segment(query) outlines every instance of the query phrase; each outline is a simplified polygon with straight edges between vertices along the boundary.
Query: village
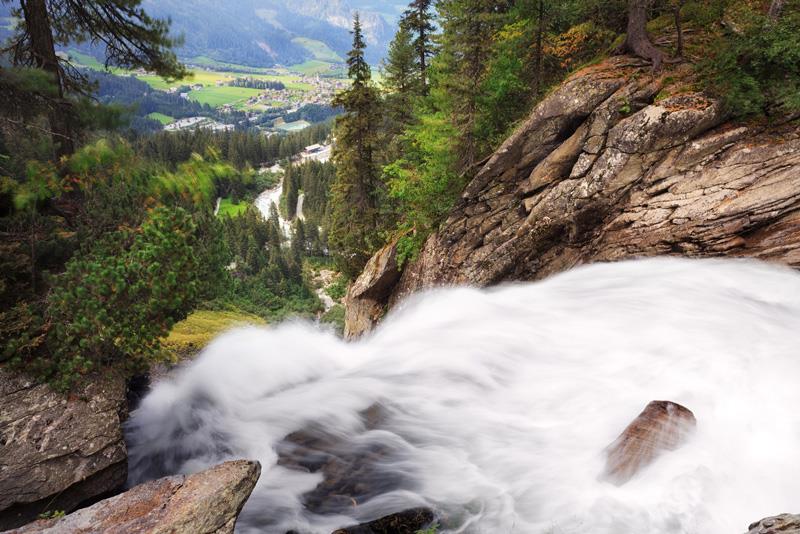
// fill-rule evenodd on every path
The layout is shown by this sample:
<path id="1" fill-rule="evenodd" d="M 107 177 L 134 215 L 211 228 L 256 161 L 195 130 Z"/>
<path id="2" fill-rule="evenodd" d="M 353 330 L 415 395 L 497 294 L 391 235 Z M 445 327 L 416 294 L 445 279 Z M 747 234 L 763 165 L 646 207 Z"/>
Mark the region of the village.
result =
<path id="1" fill-rule="evenodd" d="M 202 101 L 201 95 L 206 94 L 215 89 L 223 90 L 242 90 L 243 98 L 219 105 L 216 110 L 222 115 L 245 114 L 244 121 L 251 127 L 259 129 L 266 135 L 276 135 L 300 131 L 312 125 L 308 120 L 294 120 L 288 121 L 283 117 L 297 112 L 305 106 L 330 106 L 336 93 L 348 87 L 349 80 L 316 75 L 300 75 L 285 85 L 279 81 L 271 82 L 278 87 L 259 89 L 257 94 L 250 96 L 246 94 L 257 90 L 249 88 L 272 81 L 262 77 L 227 75 L 222 78 L 215 80 L 212 85 L 200 83 L 190 85 L 169 87 L 166 92 L 179 95 L 182 99 Z M 210 129 L 216 131 L 226 131 L 235 129 L 235 125 L 223 119 L 218 120 L 208 117 L 198 116 L 180 119 L 164 127 L 165 131 L 178 131 L 202 129 Z M 266 114 L 277 117 L 273 121 L 264 120 Z"/>

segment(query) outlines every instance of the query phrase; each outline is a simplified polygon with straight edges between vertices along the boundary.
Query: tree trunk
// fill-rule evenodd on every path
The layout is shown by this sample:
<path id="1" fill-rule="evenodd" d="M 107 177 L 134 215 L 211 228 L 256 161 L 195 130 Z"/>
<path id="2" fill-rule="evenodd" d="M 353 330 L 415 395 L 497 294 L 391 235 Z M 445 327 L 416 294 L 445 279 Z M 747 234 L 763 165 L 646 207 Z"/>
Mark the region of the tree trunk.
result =
<path id="1" fill-rule="evenodd" d="M 785 4 L 785 0 L 772 0 L 769 11 L 769 17 L 775 22 L 780 16 L 782 11 Z"/>
<path id="2" fill-rule="evenodd" d="M 50 113 L 50 126 L 57 157 L 71 154 L 74 150 L 74 143 L 69 121 L 70 103 L 64 99 L 64 90 L 61 70 L 55 48 L 49 17 L 45 0 L 22 0 L 21 2 L 27 31 L 29 35 L 32 55 L 35 66 L 51 74 L 56 84 L 58 92 L 58 100 L 55 107 Z"/>
<path id="3" fill-rule="evenodd" d="M 420 65 L 420 78 L 422 94 L 427 95 L 429 91 L 427 76 L 427 61 L 426 54 L 427 52 L 425 44 L 428 38 L 424 23 L 426 13 L 425 12 L 425 6 L 421 4 L 418 9 L 419 31 L 419 45 L 418 50 Z"/>
<path id="4" fill-rule="evenodd" d="M 535 61 L 535 66 L 534 95 L 538 96 L 542 87 L 541 79 L 542 75 L 543 51 L 544 16 L 544 0 L 539 0 L 538 11 L 538 24 L 536 34 Z"/>
<path id="5" fill-rule="evenodd" d="M 627 36 L 624 44 L 623 49 L 645 59 L 652 61 L 654 71 L 659 70 L 664 58 L 663 52 L 657 48 L 651 41 L 646 29 L 648 8 L 652 0 L 629 0 L 628 21 Z"/>
<path id="6" fill-rule="evenodd" d="M 679 58 L 683 57 L 684 49 L 684 40 L 682 30 L 682 25 L 681 10 L 684 4 L 684 0 L 677 0 L 674 14 L 675 18 L 675 24 L 677 36 L 676 56 Z"/>

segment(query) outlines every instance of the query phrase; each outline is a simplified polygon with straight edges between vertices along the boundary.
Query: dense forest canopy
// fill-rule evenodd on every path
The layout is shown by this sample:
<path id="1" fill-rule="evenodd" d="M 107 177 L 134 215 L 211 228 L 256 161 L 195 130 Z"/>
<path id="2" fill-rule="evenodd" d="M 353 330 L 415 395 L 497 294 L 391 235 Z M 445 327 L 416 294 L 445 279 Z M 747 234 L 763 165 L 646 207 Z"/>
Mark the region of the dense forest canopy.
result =
<path id="1" fill-rule="evenodd" d="M 478 168 L 536 103 L 571 73 L 613 54 L 629 53 L 652 65 L 651 75 L 671 78 L 670 92 L 705 90 L 722 101 L 731 119 L 771 121 L 800 111 L 800 2 L 796 0 L 516 0 L 413 0 L 404 12 L 376 82 L 362 20 L 356 15 L 346 61 L 351 85 L 336 96 L 333 107 L 306 105 L 286 119 L 315 118 L 322 123 L 296 134 L 267 136 L 255 128 L 232 131 L 147 132 L 144 115 L 169 110 L 174 117 L 217 113 L 211 108 L 150 89 L 136 80 L 76 70 L 57 49 L 71 42 L 102 46 L 107 64 L 142 69 L 176 80 L 186 73 L 176 56 L 168 22 L 149 16 L 139 0 L 3 0 L 20 18 L 0 57 L 0 338 L 3 360 L 66 387 L 81 377 L 107 365 L 123 366 L 132 372 L 163 356 L 162 340 L 174 323 L 195 309 L 235 307 L 268 318 L 320 311 L 320 303 L 309 283 L 309 264 L 333 261 L 346 278 L 357 276 L 372 253 L 389 241 L 398 240 L 401 262 L 413 258 L 428 235 L 439 227 Z M 280 204 L 266 218 L 253 206 L 256 196 L 279 183 L 285 188 Z M 333 141 L 333 163 L 298 160 L 306 147 Z M 247 204 L 237 217 L 214 217 L 215 205 L 221 198 Z M 128 100 L 137 112 L 106 105 L 110 95 Z M 293 224 L 289 235 L 281 228 L 278 209 Z M 282 177 L 258 170 L 282 164 Z M 247 87 L 260 82 L 242 77 L 232 83 Z M 342 109 L 333 126 L 325 121 Z M 304 198 L 303 218 L 298 212 L 299 199 Z"/>

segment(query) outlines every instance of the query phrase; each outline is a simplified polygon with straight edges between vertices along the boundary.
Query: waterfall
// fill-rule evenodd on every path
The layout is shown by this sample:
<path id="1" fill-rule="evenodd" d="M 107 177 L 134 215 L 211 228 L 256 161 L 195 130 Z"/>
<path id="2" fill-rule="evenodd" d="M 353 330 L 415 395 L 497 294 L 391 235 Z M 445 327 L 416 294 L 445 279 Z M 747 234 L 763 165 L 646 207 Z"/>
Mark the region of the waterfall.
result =
<path id="1" fill-rule="evenodd" d="M 487 290 L 464 288 L 436 290 L 417 295 L 392 311 L 375 333 L 350 345 L 305 323 L 292 322 L 272 327 L 239 329 L 219 337 L 194 361 L 154 387 L 127 423 L 131 483 L 173 473 L 193 472 L 230 458 L 259 459 L 264 472 L 236 527 L 239 533 L 322 533 L 415 506 L 430 506 L 440 518 L 441 532 L 489 533 L 710 534 L 743 532 L 751 521 L 782 512 L 796 512 L 800 491 L 800 273 L 753 261 L 656 259 L 582 267 L 537 283 L 511 284 Z M 665 453 L 620 487 L 603 480 L 604 451 L 650 400 L 671 400 L 691 409 L 697 420 L 697 430 L 680 449 Z"/>

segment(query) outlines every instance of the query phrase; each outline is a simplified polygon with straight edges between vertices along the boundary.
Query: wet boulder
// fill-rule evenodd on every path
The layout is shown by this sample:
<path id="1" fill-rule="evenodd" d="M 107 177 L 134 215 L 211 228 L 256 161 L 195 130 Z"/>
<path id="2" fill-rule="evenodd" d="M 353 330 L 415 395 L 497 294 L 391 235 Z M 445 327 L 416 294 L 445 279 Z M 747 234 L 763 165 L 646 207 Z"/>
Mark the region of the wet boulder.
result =
<path id="1" fill-rule="evenodd" d="M 34 519 L 40 514 L 49 510 L 71 511 L 82 503 L 96 499 L 121 488 L 127 478 L 127 455 L 121 424 L 127 412 L 125 379 L 112 373 L 95 377 L 84 386 L 68 395 L 57 392 L 45 385 L 0 369 L 0 445 L 2 449 L 2 468 L 0 472 L 0 530 L 17 527 Z"/>
<path id="2" fill-rule="evenodd" d="M 774 517 L 767 518 L 752 524 L 748 527 L 748 534 L 800 534 L 800 515 L 786 514 L 782 514 Z"/>
<path id="3" fill-rule="evenodd" d="M 258 462 L 239 460 L 224 463 L 197 474 L 166 477 L 139 485 L 122 494 L 99 502 L 88 508 L 82 509 L 62 518 L 37 521 L 7 534 L 229 534 L 233 534 L 236 519 L 258 480 L 261 468 Z"/>
<path id="4" fill-rule="evenodd" d="M 430 509 L 422 507 L 407 510 L 394 514 L 366 523 L 337 530 L 332 534 L 415 534 L 420 531 L 431 526 L 435 520 L 434 514 Z"/>
<path id="5" fill-rule="evenodd" d="M 603 478 L 617 485 L 623 485 L 665 452 L 675 450 L 684 444 L 696 427 L 696 418 L 690 410 L 679 404 L 668 401 L 652 401 L 606 450 L 607 459 Z"/>

